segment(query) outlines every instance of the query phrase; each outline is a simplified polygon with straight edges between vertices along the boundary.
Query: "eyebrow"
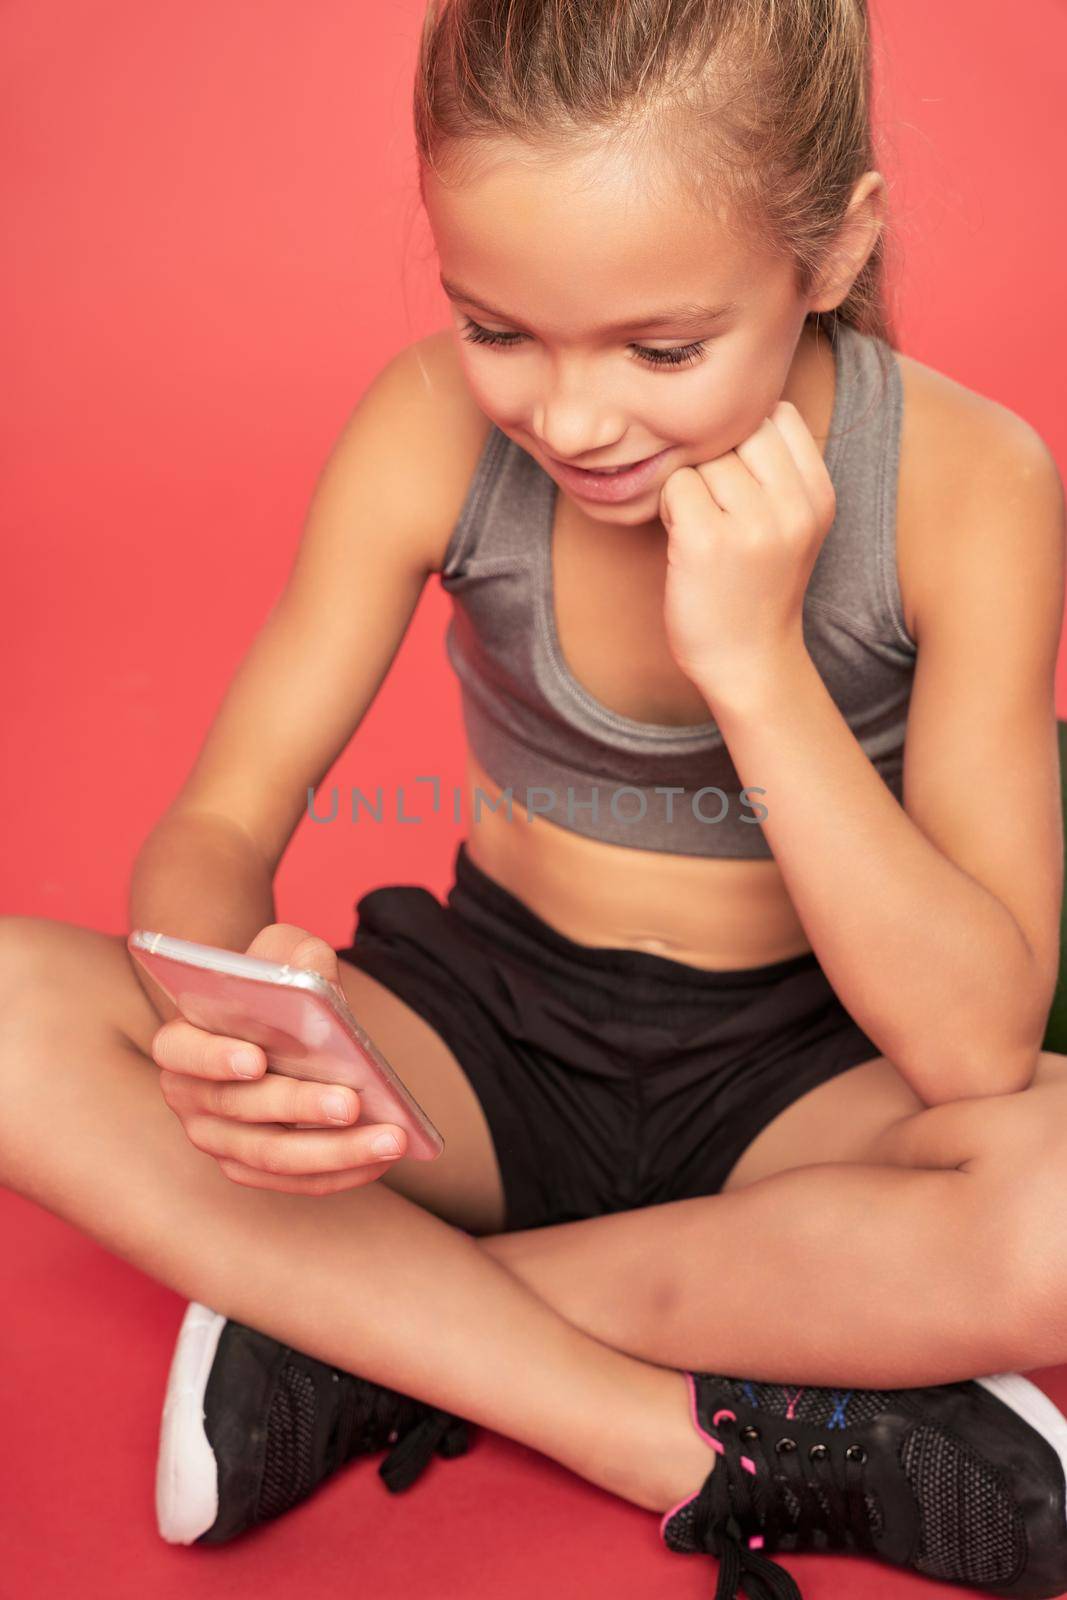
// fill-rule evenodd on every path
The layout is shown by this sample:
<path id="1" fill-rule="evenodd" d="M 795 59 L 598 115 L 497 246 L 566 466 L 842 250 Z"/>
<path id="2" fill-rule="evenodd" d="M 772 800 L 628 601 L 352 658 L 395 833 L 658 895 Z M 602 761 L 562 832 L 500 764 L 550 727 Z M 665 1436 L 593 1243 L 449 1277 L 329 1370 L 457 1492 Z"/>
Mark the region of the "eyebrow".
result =
<path id="1" fill-rule="evenodd" d="M 740 308 L 738 302 L 730 301 L 718 306 L 706 306 L 693 302 L 681 302 L 593 330 L 603 334 L 628 332 L 662 324 L 691 326 L 696 325 L 705 326 L 725 319 L 735 314 Z M 450 299 L 464 302 L 502 321 L 514 321 L 506 313 L 493 308 L 441 274 L 440 280 L 443 290 Z"/>

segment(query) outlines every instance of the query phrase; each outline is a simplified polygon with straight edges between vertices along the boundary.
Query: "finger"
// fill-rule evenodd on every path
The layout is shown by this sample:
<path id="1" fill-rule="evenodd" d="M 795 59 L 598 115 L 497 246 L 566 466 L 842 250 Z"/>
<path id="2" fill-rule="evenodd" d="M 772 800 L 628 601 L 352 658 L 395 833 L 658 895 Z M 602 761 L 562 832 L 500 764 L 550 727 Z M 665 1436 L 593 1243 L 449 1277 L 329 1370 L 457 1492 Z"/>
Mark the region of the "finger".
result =
<path id="1" fill-rule="evenodd" d="M 252 1123 L 311 1123 L 332 1126 L 354 1124 L 360 1114 L 360 1096 L 348 1086 L 304 1081 L 269 1071 L 260 1080 L 249 1082 L 222 1082 L 198 1080 L 188 1075 L 164 1070 L 160 1072 L 160 1089 L 167 1104 L 184 1114 L 197 1113 Z"/>
<path id="2" fill-rule="evenodd" d="M 183 1120 L 187 1137 L 199 1149 L 215 1157 L 232 1158 L 249 1167 L 275 1175 L 312 1175 L 398 1159 L 405 1147 L 406 1137 L 403 1130 L 387 1124 L 373 1124 L 345 1130 L 319 1129 L 304 1131 L 262 1125 L 252 1126 L 217 1117 L 192 1115 Z M 398 1145 L 394 1155 L 376 1147 L 378 1141 L 391 1139 Z"/>
<path id="3" fill-rule="evenodd" d="M 772 419 L 781 436 L 791 452 L 806 488 L 811 505 L 824 523 L 832 520 L 836 509 L 836 495 L 823 453 L 799 411 L 792 403 L 783 401 L 774 408 Z"/>
<path id="4" fill-rule="evenodd" d="M 812 521 L 815 509 L 808 483 L 787 439 L 774 419 L 781 413 L 792 412 L 801 433 L 807 433 L 806 425 L 792 406 L 784 402 L 753 433 L 741 441 L 732 451 L 698 466 L 698 470 L 719 505 L 735 519 L 743 519 L 747 527 L 758 529 L 771 515 L 774 528 L 806 526 Z"/>
<path id="5" fill-rule="evenodd" d="M 381 1162 L 337 1172 L 304 1177 L 288 1175 L 267 1174 L 230 1158 L 221 1158 L 217 1164 L 228 1178 L 243 1186 L 311 1196 L 321 1196 L 369 1184 L 381 1176 L 392 1163 Z"/>
<path id="6" fill-rule="evenodd" d="M 660 494 L 660 516 L 667 528 L 696 528 L 717 525 L 723 512 L 716 502 L 705 479 L 695 467 L 686 466 L 675 470 L 665 481 Z"/>
<path id="7" fill-rule="evenodd" d="M 799 409 L 789 401 L 780 401 L 774 408 L 768 420 L 785 444 L 798 467 L 817 465 L 823 461 L 822 453 Z"/>
<path id="8" fill-rule="evenodd" d="M 337 955 L 333 948 L 323 939 L 295 925 L 284 923 L 272 923 L 260 930 L 250 944 L 245 953 L 259 958 L 308 971 L 315 971 L 343 992 Z"/>
<path id="9" fill-rule="evenodd" d="M 767 492 L 765 487 L 735 451 L 731 451 L 709 462 L 697 464 L 696 470 L 720 512 L 744 523 L 746 527 L 757 527 L 767 518 Z"/>
<path id="10" fill-rule="evenodd" d="M 181 1017 L 174 1017 L 163 1024 L 152 1038 L 151 1055 L 158 1066 L 199 1078 L 231 1080 L 237 1077 L 245 1080 L 262 1075 L 266 1066 L 266 1057 L 261 1048 L 242 1039 L 215 1034 L 200 1028 Z"/>

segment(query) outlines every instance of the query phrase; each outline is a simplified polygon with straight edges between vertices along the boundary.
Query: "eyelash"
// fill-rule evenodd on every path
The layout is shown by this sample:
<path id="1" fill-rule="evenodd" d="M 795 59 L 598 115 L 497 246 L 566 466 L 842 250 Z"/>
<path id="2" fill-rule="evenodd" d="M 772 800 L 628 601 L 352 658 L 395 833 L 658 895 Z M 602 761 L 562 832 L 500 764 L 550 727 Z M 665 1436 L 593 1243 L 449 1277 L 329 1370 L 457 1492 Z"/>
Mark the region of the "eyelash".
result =
<path id="1" fill-rule="evenodd" d="M 690 365 L 704 358 L 706 351 L 706 342 L 701 341 L 663 350 L 655 350 L 635 344 L 629 347 L 638 359 L 653 367 Z M 502 334 L 485 328 L 465 315 L 462 337 L 474 344 L 504 347 L 513 347 L 525 337 L 519 334 Z"/>

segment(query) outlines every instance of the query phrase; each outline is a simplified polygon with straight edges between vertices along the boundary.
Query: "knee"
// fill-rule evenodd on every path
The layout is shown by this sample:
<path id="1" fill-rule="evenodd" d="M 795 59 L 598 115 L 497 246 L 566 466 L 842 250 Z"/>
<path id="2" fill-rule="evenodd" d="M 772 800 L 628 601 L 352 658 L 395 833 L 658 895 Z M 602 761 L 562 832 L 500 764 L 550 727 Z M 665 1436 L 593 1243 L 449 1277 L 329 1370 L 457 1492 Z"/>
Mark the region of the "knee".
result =
<path id="1" fill-rule="evenodd" d="M 1041 1117 L 1021 1125 L 998 1146 L 995 1158 L 986 1157 L 988 1183 L 984 1199 L 989 1241 L 999 1240 L 1007 1260 L 1005 1304 L 1011 1307 L 1023 1342 L 1022 1370 L 1067 1361 L 1067 1107 L 1060 1093 L 1055 1106 L 1046 1106 Z"/>
<path id="2" fill-rule="evenodd" d="M 115 937 L 71 923 L 45 917 L 10 915 L 0 917 L 0 1071 L 10 1083 L 9 1074 L 37 1057 L 39 1047 L 52 1047 L 57 1037 L 81 1038 L 107 992 L 107 967 L 98 964 L 102 953 Z"/>
<path id="3" fill-rule="evenodd" d="M 11 914 L 0 916 L 0 1026 L 22 1015 L 33 999 L 48 982 L 52 971 L 51 954 L 55 947 L 55 934 L 64 925 L 54 919 L 36 916 Z"/>

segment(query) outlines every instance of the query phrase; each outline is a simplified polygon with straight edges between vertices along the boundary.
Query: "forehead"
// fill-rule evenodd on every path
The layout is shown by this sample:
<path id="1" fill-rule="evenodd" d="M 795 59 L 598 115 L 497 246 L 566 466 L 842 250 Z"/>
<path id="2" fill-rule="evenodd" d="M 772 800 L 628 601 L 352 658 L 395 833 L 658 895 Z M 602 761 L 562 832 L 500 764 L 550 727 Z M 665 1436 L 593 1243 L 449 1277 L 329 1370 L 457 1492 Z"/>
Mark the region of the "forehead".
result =
<path id="1" fill-rule="evenodd" d="M 428 170 L 424 176 L 424 199 L 444 275 L 485 300 L 545 328 L 598 326 L 621 308 L 687 300 L 710 304 L 747 299 L 758 276 L 771 270 L 771 264 L 756 257 L 724 205 L 697 204 L 663 158 L 619 144 L 549 155 L 506 141 L 481 142 L 437 177 Z"/>

